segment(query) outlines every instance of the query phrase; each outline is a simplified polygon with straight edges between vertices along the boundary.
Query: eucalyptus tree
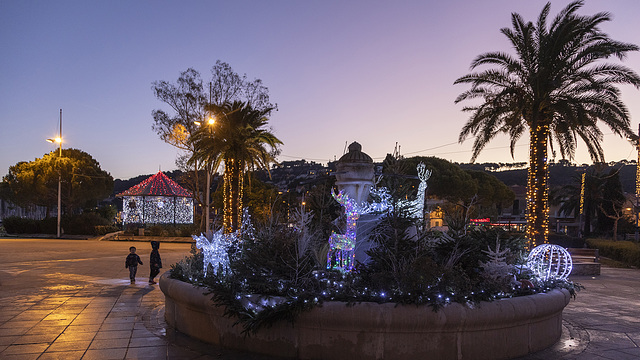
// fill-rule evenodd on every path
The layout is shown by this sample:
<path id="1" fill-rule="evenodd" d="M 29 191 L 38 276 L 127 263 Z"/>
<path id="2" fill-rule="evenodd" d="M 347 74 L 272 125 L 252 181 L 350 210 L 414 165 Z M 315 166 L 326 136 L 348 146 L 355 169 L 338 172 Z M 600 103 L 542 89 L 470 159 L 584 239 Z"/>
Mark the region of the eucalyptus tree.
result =
<path id="1" fill-rule="evenodd" d="M 223 219 L 225 231 L 230 232 L 240 228 L 242 220 L 243 194 L 244 182 L 247 172 L 259 169 L 268 170 L 271 163 L 275 163 L 278 147 L 282 143 L 267 127 L 269 120 L 267 116 L 274 108 L 254 109 L 245 102 L 236 101 L 232 103 L 226 102 L 221 106 L 213 105 L 208 109 L 215 115 L 216 121 L 213 129 L 203 128 L 195 133 L 191 140 L 196 150 L 190 158 L 190 162 L 205 161 L 212 163 L 215 171 L 222 163 L 224 167 L 223 183 L 224 189 L 223 202 L 224 206 Z"/>
<path id="2" fill-rule="evenodd" d="M 578 139 L 582 140 L 594 162 L 604 162 L 604 154 L 601 144 L 603 134 L 598 126 L 602 122 L 616 134 L 633 140 L 637 138 L 630 128 L 630 117 L 617 85 L 630 84 L 640 88 L 640 77 L 632 70 L 620 64 L 601 61 L 614 56 L 621 60 L 630 52 L 639 50 L 636 45 L 613 40 L 600 29 L 600 25 L 611 20 L 610 14 L 603 12 L 590 16 L 576 14 L 584 1 L 574 1 L 569 4 L 548 24 L 550 4 L 546 3 L 535 23 L 527 22 L 517 13 L 512 14 L 512 29 L 504 28 L 500 31 L 508 38 L 515 51 L 514 55 L 498 51 L 481 54 L 472 61 L 471 70 L 487 65 L 487 69 L 471 73 L 456 80 L 454 84 L 470 84 L 470 89 L 460 94 L 455 102 L 480 99 L 480 103 L 463 108 L 472 114 L 460 132 L 459 142 L 474 136 L 472 162 L 476 159 L 483 148 L 498 134 L 505 134 L 509 137 L 512 157 L 516 142 L 528 131 L 529 135 L 529 164 L 527 186 L 527 238 L 531 247 L 547 241 L 549 228 L 547 151 L 555 144 L 563 158 L 573 159 Z"/>

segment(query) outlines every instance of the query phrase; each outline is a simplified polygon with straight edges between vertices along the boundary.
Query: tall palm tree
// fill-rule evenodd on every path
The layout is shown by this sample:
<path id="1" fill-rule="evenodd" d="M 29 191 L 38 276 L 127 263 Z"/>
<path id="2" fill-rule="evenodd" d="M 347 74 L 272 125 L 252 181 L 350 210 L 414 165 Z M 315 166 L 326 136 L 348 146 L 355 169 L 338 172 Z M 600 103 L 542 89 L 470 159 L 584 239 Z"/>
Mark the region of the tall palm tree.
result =
<path id="1" fill-rule="evenodd" d="M 213 169 L 217 169 L 224 162 L 223 184 L 224 188 L 224 202 L 223 223 L 226 231 L 231 232 L 239 229 L 242 221 L 242 201 L 244 182 L 246 172 L 261 169 L 269 170 L 269 164 L 274 163 L 278 147 L 282 142 L 265 126 L 269 123 L 267 116 L 274 108 L 267 108 L 257 111 L 245 102 L 236 101 L 232 103 L 226 102 L 221 106 L 211 105 L 209 110 L 215 114 L 216 121 L 212 129 L 204 127 L 191 138 L 197 149 L 190 161 L 205 161 L 213 164 Z"/>
<path id="2" fill-rule="evenodd" d="M 472 115 L 459 134 L 460 143 L 470 136 L 475 136 L 472 159 L 474 161 L 485 145 L 499 133 L 507 134 L 510 138 L 511 155 L 516 144 L 528 128 L 530 139 L 527 202 L 527 238 L 531 247 L 548 241 L 548 180 L 547 157 L 548 146 L 557 145 L 563 158 L 573 159 L 578 138 L 583 140 L 594 162 L 604 161 L 604 153 L 600 144 L 603 135 L 598 126 L 598 121 L 604 123 L 616 134 L 633 140 L 637 139 L 630 128 L 629 112 L 621 100 L 617 84 L 630 84 L 640 88 L 640 77 L 633 70 L 618 64 L 604 63 L 600 60 L 615 56 L 622 60 L 628 52 L 639 50 L 636 45 L 615 41 L 600 30 L 599 25 L 611 19 L 609 13 L 598 13 L 590 17 L 576 14 L 584 1 L 574 1 L 565 7 L 547 26 L 550 4 L 546 4 L 535 23 L 525 22 L 519 14 L 512 13 L 512 29 L 504 28 L 500 30 L 510 41 L 515 51 L 515 56 L 502 52 L 489 52 L 478 56 L 471 64 L 471 70 L 489 64 L 489 69 L 472 73 L 457 79 L 455 83 L 468 83 L 472 87 L 458 96 L 456 102 L 481 98 L 482 104 L 463 108 Z"/>

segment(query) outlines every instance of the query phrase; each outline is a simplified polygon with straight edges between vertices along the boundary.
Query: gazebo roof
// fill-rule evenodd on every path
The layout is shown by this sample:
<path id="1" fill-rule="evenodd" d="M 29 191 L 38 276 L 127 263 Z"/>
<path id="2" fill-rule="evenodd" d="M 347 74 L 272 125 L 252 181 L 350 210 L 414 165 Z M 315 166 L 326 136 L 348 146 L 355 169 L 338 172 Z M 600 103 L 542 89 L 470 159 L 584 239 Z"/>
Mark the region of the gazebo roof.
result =
<path id="1" fill-rule="evenodd" d="M 117 197 L 128 196 L 168 196 L 189 197 L 193 196 L 191 192 L 185 189 L 169 178 L 163 173 L 160 170 L 159 172 L 127 190 L 116 195 Z"/>

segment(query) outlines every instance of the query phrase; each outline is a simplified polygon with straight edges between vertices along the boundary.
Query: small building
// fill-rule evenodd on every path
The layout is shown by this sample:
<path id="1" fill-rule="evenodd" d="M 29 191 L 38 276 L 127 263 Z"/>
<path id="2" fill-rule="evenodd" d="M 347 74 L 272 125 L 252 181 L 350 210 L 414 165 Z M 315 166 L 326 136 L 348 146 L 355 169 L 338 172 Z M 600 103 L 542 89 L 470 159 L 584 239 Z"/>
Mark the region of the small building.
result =
<path id="1" fill-rule="evenodd" d="M 192 193 L 185 189 L 169 178 L 160 171 L 159 172 L 127 190 L 116 195 L 123 198 L 123 205 L 122 220 L 123 224 L 182 224 L 193 223 L 194 215 L 194 210 Z"/>

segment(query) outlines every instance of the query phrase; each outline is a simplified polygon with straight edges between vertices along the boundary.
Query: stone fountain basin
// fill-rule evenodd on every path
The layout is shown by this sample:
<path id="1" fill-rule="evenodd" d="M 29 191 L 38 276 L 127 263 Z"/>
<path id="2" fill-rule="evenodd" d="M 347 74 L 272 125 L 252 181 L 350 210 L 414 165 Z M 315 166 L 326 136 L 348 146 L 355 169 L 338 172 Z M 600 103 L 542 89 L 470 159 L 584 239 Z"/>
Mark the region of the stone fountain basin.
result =
<path id="1" fill-rule="evenodd" d="M 453 303 L 435 312 L 428 306 L 364 303 L 348 306 L 342 302 L 325 302 L 322 306 L 300 314 L 295 323 L 281 322 L 249 336 L 243 335 L 241 325 L 233 326 L 236 319 L 223 316 L 224 308 L 215 306 L 210 295 L 203 295 L 206 290 L 178 280 L 170 279 L 167 272 L 160 279 L 160 287 L 165 295 L 165 319 L 170 326 L 191 337 L 227 348 L 263 354 L 280 358 L 348 360 L 372 359 L 510 359 L 545 349 L 559 340 L 562 332 L 562 311 L 571 298 L 566 289 L 533 295 L 482 303 L 473 308 Z"/>

